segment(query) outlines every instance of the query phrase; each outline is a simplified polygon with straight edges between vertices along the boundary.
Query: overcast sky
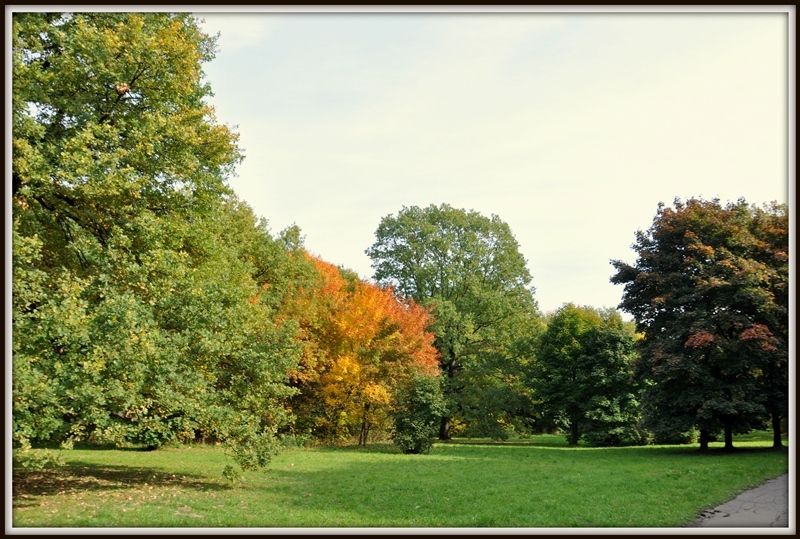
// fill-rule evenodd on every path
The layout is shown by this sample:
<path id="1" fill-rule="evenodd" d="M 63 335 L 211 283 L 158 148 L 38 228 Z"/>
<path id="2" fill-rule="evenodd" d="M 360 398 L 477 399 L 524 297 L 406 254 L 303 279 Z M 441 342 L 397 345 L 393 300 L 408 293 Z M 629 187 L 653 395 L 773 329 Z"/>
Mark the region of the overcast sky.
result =
<path id="1" fill-rule="evenodd" d="M 617 307 L 623 288 L 609 284 L 612 258 L 635 262 L 634 231 L 649 228 L 659 202 L 671 203 L 675 197 L 718 197 L 724 202 L 742 197 L 753 203 L 787 202 L 787 15 L 779 13 L 500 14 L 347 13 L 200 13 L 208 33 L 220 32 L 218 57 L 205 66 L 219 122 L 235 125 L 246 156 L 231 184 L 238 195 L 269 221 L 273 234 L 294 223 L 302 229 L 309 251 L 371 279 L 371 261 L 365 254 L 381 218 L 406 206 L 449 205 L 497 215 L 509 224 L 528 263 L 541 310 L 550 312 L 565 303 Z"/>

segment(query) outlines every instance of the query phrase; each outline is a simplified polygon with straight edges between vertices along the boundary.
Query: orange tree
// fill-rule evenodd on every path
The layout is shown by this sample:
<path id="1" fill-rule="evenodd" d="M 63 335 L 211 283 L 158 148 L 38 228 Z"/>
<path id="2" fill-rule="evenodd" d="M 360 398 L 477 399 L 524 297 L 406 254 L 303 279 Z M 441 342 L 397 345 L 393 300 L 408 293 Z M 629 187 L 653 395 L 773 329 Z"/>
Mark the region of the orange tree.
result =
<path id="1" fill-rule="evenodd" d="M 278 316 L 279 320 L 293 320 L 299 324 L 298 340 L 302 343 L 303 353 L 298 368 L 291 373 L 293 383 L 300 390 L 290 403 L 296 418 L 295 430 L 333 441 L 345 437 L 358 436 L 359 444 L 365 445 L 371 433 L 389 431 L 398 390 L 409 383 L 414 375 L 435 375 L 437 371 L 437 353 L 433 345 L 434 335 L 426 330 L 431 321 L 428 311 L 411 301 L 397 296 L 393 290 L 360 280 L 353 272 L 341 269 L 318 258 L 310 257 L 318 273 L 315 282 L 299 285 L 291 298 L 283 306 Z"/>

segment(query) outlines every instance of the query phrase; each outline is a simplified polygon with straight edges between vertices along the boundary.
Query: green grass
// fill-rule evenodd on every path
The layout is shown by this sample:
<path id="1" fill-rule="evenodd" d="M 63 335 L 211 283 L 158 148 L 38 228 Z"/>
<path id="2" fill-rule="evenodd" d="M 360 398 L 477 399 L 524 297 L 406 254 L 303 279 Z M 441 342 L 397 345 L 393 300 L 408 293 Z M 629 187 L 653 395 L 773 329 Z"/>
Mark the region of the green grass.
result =
<path id="1" fill-rule="evenodd" d="M 219 449 L 211 447 L 170 448 L 151 452 L 98 449 L 76 449 L 62 453 L 68 462 L 65 468 L 36 471 L 13 469 L 13 527 L 569 527 L 675 527 L 688 523 L 702 510 L 730 500 L 741 491 L 784 473 L 788 468 L 788 452 L 771 450 L 769 432 L 736 439 L 737 451 L 725 455 L 715 443 L 707 454 L 699 454 L 696 446 L 657 446 L 626 448 L 568 448 L 562 436 L 539 436 L 510 443 L 491 444 L 473 440 L 436 445 L 430 455 L 402 455 L 388 444 L 362 448 L 291 449 L 275 458 L 268 472 L 248 472 L 243 483 L 230 484 L 220 476 L 228 460 Z"/>

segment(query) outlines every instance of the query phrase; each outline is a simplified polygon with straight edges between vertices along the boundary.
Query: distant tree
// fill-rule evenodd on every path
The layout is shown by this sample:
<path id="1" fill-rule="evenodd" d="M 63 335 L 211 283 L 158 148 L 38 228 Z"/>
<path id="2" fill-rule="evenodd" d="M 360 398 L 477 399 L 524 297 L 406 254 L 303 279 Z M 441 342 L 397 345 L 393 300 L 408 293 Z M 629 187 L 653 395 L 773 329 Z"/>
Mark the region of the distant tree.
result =
<path id="1" fill-rule="evenodd" d="M 582 429 L 582 438 L 591 445 L 603 446 L 640 445 L 647 442 L 647 436 L 640 426 L 641 420 L 641 384 L 633 379 L 633 368 L 638 355 L 635 349 L 635 329 L 633 323 L 624 323 L 616 311 L 605 310 L 600 312 L 604 324 L 589 331 L 584 342 L 584 349 L 587 356 L 593 359 L 595 366 L 591 374 L 598 392 L 589 399 L 586 416 L 588 420 Z"/>
<path id="2" fill-rule="evenodd" d="M 569 444 L 575 446 L 583 436 L 596 445 L 627 445 L 641 442 L 642 437 L 638 431 L 639 413 L 637 386 L 632 383 L 632 365 L 635 358 L 633 330 L 624 323 L 616 311 L 595 309 L 566 304 L 555 312 L 549 320 L 540 340 L 537 357 L 532 373 L 534 390 L 547 414 L 566 430 Z"/>
<path id="3" fill-rule="evenodd" d="M 741 200 L 722 207 L 718 200 L 690 199 L 684 203 L 676 198 L 673 209 L 660 204 L 650 230 L 637 232 L 634 248 L 639 256 L 634 267 L 620 261 L 611 261 L 617 271 L 611 282 L 626 285 L 620 307 L 633 315 L 644 337 L 636 377 L 648 384 L 644 397 L 644 417 L 646 424 L 659 428 L 665 423 L 700 429 L 701 448 L 707 448 L 711 433 L 723 430 L 726 449 L 733 449 L 732 434 L 760 427 L 766 415 L 771 415 L 776 429 L 776 445 L 780 445 L 779 417 L 787 411 L 788 244 L 787 207 L 775 204 L 758 209 Z"/>
<path id="4" fill-rule="evenodd" d="M 486 217 L 474 211 L 466 211 L 443 204 L 426 207 L 405 207 L 396 215 L 384 216 L 376 231 L 376 242 L 365 252 L 372 258 L 376 281 L 393 287 L 401 294 L 431 309 L 435 319 L 432 329 L 436 336 L 435 345 L 440 354 L 441 370 L 445 377 L 444 393 L 447 399 L 448 411 L 441 419 L 439 438 L 449 440 L 452 415 L 476 408 L 469 403 L 480 403 L 481 415 L 506 416 L 510 412 L 494 405 L 526 398 L 523 392 L 512 398 L 507 393 L 522 384 L 506 384 L 506 376 L 514 377 L 531 353 L 519 343 L 539 329 L 539 315 L 530 285 L 531 277 L 509 226 L 497 216 Z M 482 387 L 488 390 L 483 397 L 475 394 Z"/>

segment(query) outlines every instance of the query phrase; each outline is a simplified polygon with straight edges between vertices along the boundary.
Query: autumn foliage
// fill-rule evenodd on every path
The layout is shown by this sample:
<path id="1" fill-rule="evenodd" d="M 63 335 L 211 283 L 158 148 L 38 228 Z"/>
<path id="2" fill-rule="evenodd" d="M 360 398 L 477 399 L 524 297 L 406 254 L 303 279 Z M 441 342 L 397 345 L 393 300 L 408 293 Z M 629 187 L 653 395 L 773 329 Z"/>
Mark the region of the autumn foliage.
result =
<path id="1" fill-rule="evenodd" d="M 298 338 L 304 349 L 299 368 L 290 373 L 291 379 L 301 392 L 292 401 L 292 410 L 296 417 L 295 429 L 329 441 L 357 436 L 360 444 L 365 444 L 371 434 L 385 434 L 391 427 L 391 415 L 397 391 L 416 374 L 435 376 L 438 372 L 437 352 L 433 346 L 434 334 L 426 330 L 432 321 L 427 310 L 410 300 L 401 298 L 390 288 L 381 288 L 318 258 L 309 256 L 318 274 L 314 283 L 299 286 L 282 308 L 277 318 L 299 322 Z"/>
<path id="2" fill-rule="evenodd" d="M 668 440 L 679 430 L 699 429 L 701 446 L 706 449 L 712 432 L 725 432 L 725 448 L 733 449 L 732 435 L 761 427 L 766 419 L 772 422 L 775 447 L 781 446 L 780 420 L 788 414 L 788 207 L 774 203 L 763 207 L 751 206 L 744 199 L 724 205 L 717 200 L 692 199 L 683 202 L 676 198 L 673 208 L 660 205 L 650 230 L 638 232 L 634 248 L 640 255 L 635 265 L 612 261 L 618 272 L 611 281 L 626 286 L 620 307 L 633 315 L 643 336 L 638 376 L 648 384 L 643 396 L 645 427 Z"/>

